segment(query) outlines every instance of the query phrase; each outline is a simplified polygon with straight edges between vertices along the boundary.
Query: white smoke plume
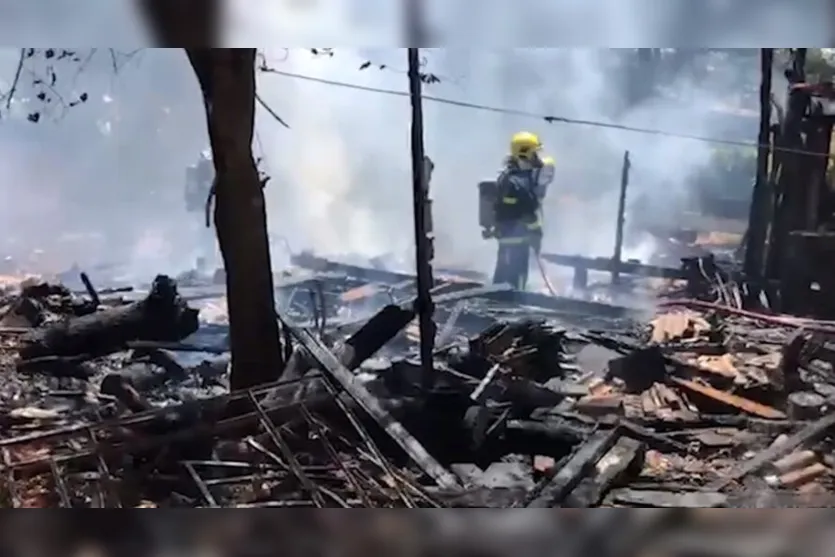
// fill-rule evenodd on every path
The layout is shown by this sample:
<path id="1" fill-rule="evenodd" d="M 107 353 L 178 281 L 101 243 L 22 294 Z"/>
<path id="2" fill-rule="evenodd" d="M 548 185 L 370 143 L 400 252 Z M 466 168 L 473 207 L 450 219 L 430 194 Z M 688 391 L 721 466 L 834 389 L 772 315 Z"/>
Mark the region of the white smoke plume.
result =
<path id="1" fill-rule="evenodd" d="M 185 170 L 207 143 L 197 84 L 181 51 L 142 49 L 148 43 L 129 1 L 77 0 L 71 7 L 1 0 L 7 44 L 106 44 L 119 53 L 116 61 L 108 48 L 75 48 L 85 63 L 57 63 L 55 91 L 67 100 L 84 90 L 90 101 L 65 111 L 58 99 L 44 109 L 38 125 L 25 120 L 37 103 L 31 88 L 22 85 L 11 111 L 0 123 L 0 245 L 11 254 L 38 247 L 57 265 L 124 259 L 137 278 L 192 267 L 201 239 L 200 216 L 185 212 L 183 193 Z M 728 99 L 735 84 L 721 79 L 697 80 L 685 70 L 671 87 L 673 102 L 655 95 L 619 115 L 616 109 L 623 91 L 611 71 L 612 53 L 597 49 L 559 48 L 591 43 L 614 48 L 654 45 L 748 47 L 766 44 L 827 43 L 825 5 L 816 0 L 796 1 L 677 2 L 605 1 L 592 3 L 528 2 L 524 11 L 506 1 L 425 3 L 435 44 L 449 46 L 425 49 L 426 69 L 442 80 L 425 88 L 426 95 L 538 114 L 602 121 L 708 136 L 718 133 L 702 115 L 705 108 Z M 292 126 L 288 131 L 259 108 L 255 149 L 273 178 L 266 190 L 271 233 L 296 250 L 309 249 L 340 256 L 365 258 L 388 254 L 408 268 L 413 234 L 409 148 L 409 103 L 404 97 L 264 73 L 259 75 L 259 90 L 264 100 Z M 634 165 L 629 199 L 646 199 L 645 214 L 671 220 L 686 201 L 686 177 L 707 163 L 708 145 L 698 142 L 562 123 L 426 102 L 426 150 L 437 164 L 432 191 L 439 263 L 489 271 L 495 246 L 481 239 L 476 216 L 476 183 L 495 176 L 511 133 L 525 128 L 541 134 L 547 151 L 558 159 L 558 175 L 546 207 L 546 250 L 610 255 L 621 158 L 629 148 Z M 230 44 L 260 47 L 269 66 L 281 71 L 369 88 L 406 92 L 406 51 L 395 46 L 401 38 L 400 4 L 382 0 L 319 0 L 315 2 L 242 0 L 230 3 Z M 0 49 L 0 91 L 7 90 L 15 71 L 18 49 Z M 312 55 L 308 49 L 317 44 L 336 44 L 333 57 Z M 284 242 L 274 244 L 274 265 L 286 266 Z M 357 70 L 366 59 L 375 65 L 364 71 Z M 24 71 L 24 85 L 34 77 Z"/>

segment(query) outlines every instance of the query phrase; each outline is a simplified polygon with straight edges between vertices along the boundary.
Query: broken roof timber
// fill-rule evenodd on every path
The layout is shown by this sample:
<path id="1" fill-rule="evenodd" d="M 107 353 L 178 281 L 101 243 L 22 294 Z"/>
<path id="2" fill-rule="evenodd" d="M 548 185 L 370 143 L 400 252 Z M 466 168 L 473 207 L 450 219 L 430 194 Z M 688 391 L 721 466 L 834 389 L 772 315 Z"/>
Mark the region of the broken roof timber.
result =
<path id="1" fill-rule="evenodd" d="M 419 467 L 443 489 L 455 489 L 461 487 L 455 477 L 435 460 L 411 434 L 381 406 L 379 402 L 337 358 L 334 354 L 323 345 L 320 340 L 306 330 L 294 327 L 288 323 L 282 322 L 289 332 L 302 344 L 309 353 L 322 367 L 322 371 L 334 379 L 386 432 L 414 461 Z"/>
<path id="2" fill-rule="evenodd" d="M 456 291 L 438 295 L 432 300 L 436 303 L 447 303 L 466 298 L 476 298 L 566 312 L 613 318 L 626 318 L 634 315 L 635 310 L 621 306 L 566 297 L 557 297 L 540 293 L 514 290 L 502 285 L 488 285 L 478 282 L 462 280 L 458 278 L 439 276 L 435 280 L 436 287 L 447 282 L 455 282 L 457 287 Z M 340 273 L 346 276 L 386 284 L 400 284 L 407 280 L 416 280 L 415 276 L 410 274 L 365 267 L 333 261 L 306 253 L 291 256 L 291 262 L 300 267 L 319 272 Z"/>

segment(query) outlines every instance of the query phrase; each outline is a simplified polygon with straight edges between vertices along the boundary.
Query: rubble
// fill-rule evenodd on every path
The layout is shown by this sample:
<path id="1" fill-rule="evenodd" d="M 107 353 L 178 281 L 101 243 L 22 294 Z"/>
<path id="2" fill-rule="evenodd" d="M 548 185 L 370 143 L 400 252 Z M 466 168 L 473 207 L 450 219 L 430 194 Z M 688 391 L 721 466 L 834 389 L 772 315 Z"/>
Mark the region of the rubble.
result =
<path id="1" fill-rule="evenodd" d="M 832 487 L 835 375 L 826 324 L 740 311 L 733 306 L 674 301 L 661 303 L 654 317 L 628 307 L 512 291 L 482 284 L 449 270 L 438 274 L 433 290 L 437 325 L 434 373 L 429 390 L 417 357 L 413 276 L 325 261 L 309 255 L 294 258 L 298 268 L 278 282 L 279 316 L 291 352 L 282 382 L 228 395 L 225 326 L 190 323 L 200 304 L 214 304 L 223 293 L 213 284 L 179 285 L 159 278 L 148 294 L 96 291 L 87 278 L 82 294 L 38 282 L 6 294 L 2 301 L 0 411 L 0 485 L 5 507 L 405 507 L 742 507 L 822 501 Z M 54 341 L 79 322 L 104 323 L 114 315 L 143 315 L 107 336 L 68 344 Z M 168 312 L 155 313 L 151 334 L 142 325 L 148 304 L 163 286 L 169 289 Z"/>

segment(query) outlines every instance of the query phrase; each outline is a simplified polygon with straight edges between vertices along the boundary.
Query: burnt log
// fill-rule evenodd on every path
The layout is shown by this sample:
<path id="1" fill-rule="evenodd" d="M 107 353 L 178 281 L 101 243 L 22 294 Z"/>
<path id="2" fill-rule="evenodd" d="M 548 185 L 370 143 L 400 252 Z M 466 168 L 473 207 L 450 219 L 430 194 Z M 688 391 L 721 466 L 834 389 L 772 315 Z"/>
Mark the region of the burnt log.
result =
<path id="1" fill-rule="evenodd" d="M 184 339 L 198 329 L 198 311 L 189 307 L 178 293 L 176 283 L 167 276 L 160 275 L 154 279 L 151 290 L 146 298 L 128 305 L 105 309 L 92 314 L 70 318 L 44 328 L 35 330 L 23 338 L 19 353 L 21 361 L 18 366 L 27 366 L 27 361 L 52 357 L 72 359 L 99 357 L 125 349 L 130 341 L 142 340 L 151 341 L 176 341 Z"/>

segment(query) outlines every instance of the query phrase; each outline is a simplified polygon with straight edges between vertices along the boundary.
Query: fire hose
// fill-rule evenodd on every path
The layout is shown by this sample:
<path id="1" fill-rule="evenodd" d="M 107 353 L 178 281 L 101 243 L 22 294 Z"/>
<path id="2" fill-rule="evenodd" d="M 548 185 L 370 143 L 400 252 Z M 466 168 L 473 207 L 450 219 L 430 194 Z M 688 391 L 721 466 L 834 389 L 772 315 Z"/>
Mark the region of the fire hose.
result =
<path id="1" fill-rule="evenodd" d="M 544 263 L 538 251 L 534 249 L 532 249 L 536 262 L 543 280 L 549 293 L 554 297 L 558 297 L 556 290 L 548 277 L 546 272 Z"/>
<path id="2" fill-rule="evenodd" d="M 546 288 L 553 297 L 558 297 L 556 289 L 550 280 L 546 272 L 544 262 L 541 257 L 538 249 L 531 245 L 531 250 Z M 486 239 L 495 237 L 493 234 L 492 230 L 486 229 L 482 229 L 482 237 Z"/>

